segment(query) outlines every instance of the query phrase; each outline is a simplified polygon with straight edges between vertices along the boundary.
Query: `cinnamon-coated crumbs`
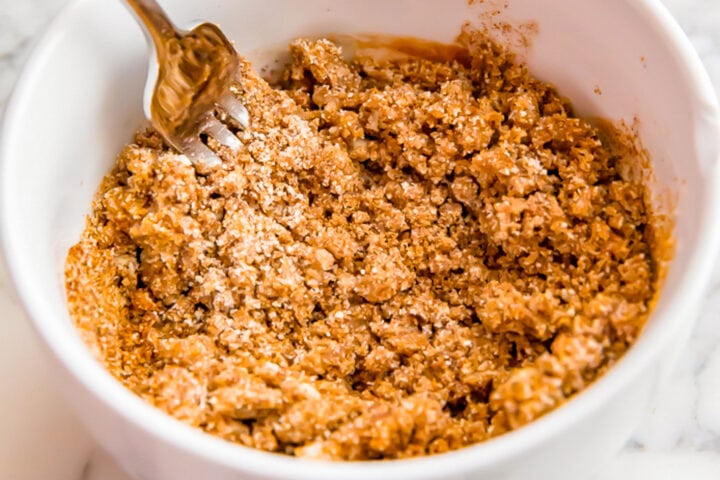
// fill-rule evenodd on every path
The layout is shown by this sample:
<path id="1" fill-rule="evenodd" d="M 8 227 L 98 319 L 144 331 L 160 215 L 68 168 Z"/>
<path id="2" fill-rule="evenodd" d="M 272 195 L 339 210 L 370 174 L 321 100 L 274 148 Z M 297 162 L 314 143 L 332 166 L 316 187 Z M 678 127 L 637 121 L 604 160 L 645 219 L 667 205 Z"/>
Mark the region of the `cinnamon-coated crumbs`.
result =
<path id="1" fill-rule="evenodd" d="M 242 60 L 241 99 L 250 111 L 251 128 L 238 133 L 244 145 L 237 155 L 217 145 L 225 163 L 202 176 L 184 156 L 172 152 L 153 131 L 141 133 L 119 155 L 115 169 L 103 180 L 82 240 L 69 251 L 66 274 L 69 309 L 83 338 L 107 369 L 133 392 L 179 420 L 230 441 L 273 452 L 333 460 L 391 459 L 438 453 L 480 442 L 527 424 L 569 400 L 615 363 L 637 338 L 647 318 L 656 287 L 657 267 L 649 239 L 653 227 L 643 182 L 626 174 L 639 159 L 608 146 L 597 129 L 577 117 L 552 87 L 531 77 L 513 56 L 475 32 L 460 37 L 468 55 L 443 60 L 412 57 L 343 59 L 340 48 L 327 40 L 296 40 L 289 46 L 292 60 L 280 85 L 268 85 Z"/>

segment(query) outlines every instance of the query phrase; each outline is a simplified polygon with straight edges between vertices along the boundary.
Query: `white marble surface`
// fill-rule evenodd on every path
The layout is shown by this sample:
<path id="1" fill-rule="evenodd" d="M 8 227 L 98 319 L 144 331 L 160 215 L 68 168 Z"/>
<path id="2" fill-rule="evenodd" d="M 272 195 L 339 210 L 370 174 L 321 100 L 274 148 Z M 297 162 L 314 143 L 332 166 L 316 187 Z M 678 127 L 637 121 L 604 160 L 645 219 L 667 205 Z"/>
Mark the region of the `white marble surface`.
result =
<path id="1" fill-rule="evenodd" d="M 0 428 L 0 479 L 15 480 L 130 480 L 93 444 L 53 389 L 42 364 L 38 347 L 22 314 L 7 285 L 7 279 L 0 265 Z M 674 375 L 672 385 L 647 412 L 643 423 L 627 446 L 594 480 L 652 479 L 657 480 L 720 480 L 720 265 L 701 317 Z M 47 23 L 68 0 L 0 0 L 0 112 L 32 43 Z M 690 37 L 720 91 L 720 0 L 664 0 Z"/>

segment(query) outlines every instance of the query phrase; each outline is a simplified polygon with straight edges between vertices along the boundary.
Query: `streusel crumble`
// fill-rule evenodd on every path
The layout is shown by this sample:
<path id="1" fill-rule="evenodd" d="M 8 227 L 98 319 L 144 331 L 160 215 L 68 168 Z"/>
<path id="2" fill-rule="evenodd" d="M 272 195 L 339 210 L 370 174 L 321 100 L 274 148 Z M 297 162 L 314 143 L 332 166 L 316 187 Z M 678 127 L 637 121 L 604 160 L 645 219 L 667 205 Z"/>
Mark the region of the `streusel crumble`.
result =
<path id="1" fill-rule="evenodd" d="M 296 40 L 289 46 L 292 59 L 279 85 L 269 85 L 243 60 L 242 100 L 249 109 L 252 127 L 238 134 L 244 146 L 237 155 L 214 144 L 225 161 L 218 169 L 200 174 L 187 159 L 166 147 L 156 132 L 142 132 L 122 152 L 113 171 L 103 181 L 82 239 L 69 253 L 66 273 L 69 308 L 82 336 L 108 370 L 136 394 L 176 418 L 216 436 L 251 447 L 298 456 L 342 460 L 389 459 L 438 453 L 476 443 L 525 425 L 572 398 L 617 361 L 640 334 L 657 289 L 658 263 L 653 250 L 654 228 L 644 182 L 632 173 L 640 160 L 627 149 L 617 149 L 597 128 L 578 118 L 554 88 L 533 78 L 513 56 L 476 32 L 464 32 L 450 57 L 403 52 L 385 59 L 360 55 L 345 60 L 339 47 L 328 40 Z"/>

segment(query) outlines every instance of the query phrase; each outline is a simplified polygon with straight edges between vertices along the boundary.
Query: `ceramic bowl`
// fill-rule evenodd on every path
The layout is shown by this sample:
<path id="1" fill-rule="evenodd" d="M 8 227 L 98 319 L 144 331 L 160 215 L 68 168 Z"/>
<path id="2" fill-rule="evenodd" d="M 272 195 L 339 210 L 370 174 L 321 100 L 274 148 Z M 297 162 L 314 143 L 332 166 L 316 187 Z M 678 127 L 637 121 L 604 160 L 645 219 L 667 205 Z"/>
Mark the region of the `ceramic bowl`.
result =
<path id="1" fill-rule="evenodd" d="M 398 461 L 347 463 L 312 462 L 258 451 L 221 441 L 184 425 L 145 404 L 104 371 L 81 342 L 67 314 L 62 270 L 68 247 L 78 240 L 96 188 L 121 148 L 143 121 L 141 103 L 148 54 L 141 32 L 120 1 L 76 0 L 57 18 L 34 50 L 7 108 L 0 144 L 0 234 L 5 255 L 16 290 L 41 341 L 47 347 L 48 367 L 91 434 L 129 473 L 143 480 L 236 479 L 334 480 L 339 479 L 540 479 L 583 478 L 622 447 L 662 383 L 692 326 L 720 244 L 720 198 L 718 108 L 710 81 L 686 37 L 658 0 L 511 0 L 491 22 L 506 21 L 517 26 L 532 21 L 538 28 L 523 56 L 536 76 L 556 84 L 582 114 L 635 123 L 654 168 L 653 190 L 674 199 L 676 251 L 658 303 L 641 338 L 610 372 L 567 404 L 526 427 L 487 442 L 442 455 Z M 218 22 L 242 52 L 261 65 L 290 40 L 301 35 L 379 33 L 452 41 L 464 21 L 483 22 L 495 1 L 438 0 L 217 0 L 212 2 L 164 0 L 166 8 L 181 25 L 200 18 Z"/>

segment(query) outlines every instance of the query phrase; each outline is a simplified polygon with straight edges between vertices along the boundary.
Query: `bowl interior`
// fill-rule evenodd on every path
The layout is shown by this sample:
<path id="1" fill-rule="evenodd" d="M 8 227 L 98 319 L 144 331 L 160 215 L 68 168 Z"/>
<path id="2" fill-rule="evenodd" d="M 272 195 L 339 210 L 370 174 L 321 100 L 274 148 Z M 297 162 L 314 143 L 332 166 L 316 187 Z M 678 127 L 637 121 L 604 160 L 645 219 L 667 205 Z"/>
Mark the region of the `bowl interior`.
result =
<path id="1" fill-rule="evenodd" d="M 645 336 L 659 329 L 670 328 L 679 309 L 680 294 L 703 286 L 708 255 L 714 255 L 707 238 L 715 238 L 717 222 L 710 222 L 717 185 L 715 170 L 718 152 L 716 103 L 709 82 L 678 29 L 656 2 L 648 0 L 585 0 L 582 5 L 564 0 L 515 0 L 495 18 L 483 13 L 498 6 L 492 1 L 445 0 L 441 9 L 436 0 L 368 0 L 363 2 L 328 0 L 284 0 L 201 2 L 169 0 L 162 2 L 180 25 L 199 19 L 216 20 L 236 43 L 237 49 L 261 65 L 272 66 L 272 55 L 297 36 L 330 33 L 385 33 L 450 41 L 457 35 L 463 22 L 508 21 L 515 25 L 534 21 L 539 28 L 521 54 L 536 76 L 553 83 L 573 102 L 581 114 L 635 123 L 653 162 L 655 192 L 674 192 L 677 250 L 662 295 Z M 11 272 L 22 299 L 46 343 L 72 369 L 94 362 L 79 341 L 66 312 L 62 271 L 68 247 L 77 241 L 101 177 L 107 173 L 120 149 L 143 122 L 141 103 L 148 53 L 141 32 L 119 1 L 82 0 L 68 8 L 35 53 L 9 106 L 1 152 L 0 176 L 3 241 Z M 91 370 L 83 381 L 91 384 L 102 371 Z"/>

